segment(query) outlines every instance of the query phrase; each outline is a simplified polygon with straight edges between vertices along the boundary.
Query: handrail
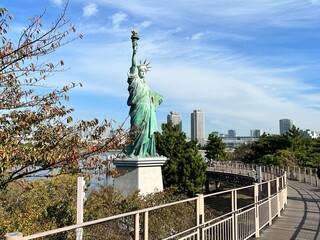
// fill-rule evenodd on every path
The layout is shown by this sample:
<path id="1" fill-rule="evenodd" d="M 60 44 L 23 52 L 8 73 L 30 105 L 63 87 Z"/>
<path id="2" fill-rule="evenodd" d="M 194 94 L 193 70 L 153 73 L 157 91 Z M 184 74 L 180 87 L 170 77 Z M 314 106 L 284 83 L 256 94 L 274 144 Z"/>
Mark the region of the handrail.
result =
<path id="1" fill-rule="evenodd" d="M 180 237 L 184 239 L 190 239 L 182 236 L 186 234 L 190 234 L 193 236 L 203 236 L 203 234 L 210 234 L 210 228 L 216 229 L 223 225 L 224 228 L 232 228 L 234 240 L 238 240 L 238 235 L 243 223 L 242 221 L 247 221 L 246 226 L 251 226 L 248 237 L 254 235 L 259 236 L 260 226 L 258 213 L 261 206 L 263 208 L 267 200 L 269 202 L 268 206 L 274 210 L 269 209 L 268 212 L 276 212 L 278 217 L 280 215 L 280 211 L 284 209 L 284 207 L 287 202 L 286 187 L 287 189 L 286 172 L 276 170 L 272 172 L 273 176 L 271 180 L 256 184 L 204 195 L 200 195 L 196 197 L 175 202 L 147 208 L 104 218 L 99 219 L 65 227 L 43 232 L 19 238 L 23 240 L 39 238 L 63 232 L 73 231 L 77 229 L 95 225 L 130 216 L 135 216 L 134 218 L 139 221 L 139 215 L 143 214 L 149 216 L 149 213 L 159 209 L 163 209 L 172 206 L 177 206 L 183 203 L 190 202 L 195 204 L 197 209 L 195 219 L 197 224 L 189 228 L 177 233 L 168 235 L 165 239 L 170 239 L 174 237 Z M 206 210 L 201 210 L 201 206 L 205 206 L 205 200 L 210 202 L 210 198 L 219 196 L 230 195 L 230 203 L 231 211 L 208 220 L 198 222 L 201 218 L 205 219 L 206 214 Z M 237 202 L 238 200 L 237 193 L 250 188 L 253 193 L 252 200 L 253 202 L 243 207 L 237 207 Z M 252 220 L 246 220 L 247 218 L 245 214 L 253 214 L 253 209 L 255 213 L 255 228 L 252 224 Z M 238 165 L 240 170 L 252 170 L 252 164 L 249 168 L 244 165 Z M 148 231 L 148 217 L 145 217 L 144 221 L 146 231 Z M 275 192 L 271 194 L 271 181 L 275 186 Z M 259 200 L 258 195 L 264 193 L 267 197 Z M 232 216 L 232 222 L 226 221 L 222 219 Z M 263 193 L 262 186 L 266 185 L 267 192 Z M 270 213 L 268 219 L 269 223 L 273 217 Z M 139 225 L 140 224 L 135 224 L 138 229 L 135 229 L 135 232 L 139 231 Z M 135 234 L 135 239 L 139 240 L 139 234 Z M 145 236 L 149 236 L 147 232 Z M 273 199 L 277 196 L 276 200 Z M 253 228 L 256 230 L 253 232 Z"/>
<path id="2" fill-rule="evenodd" d="M 186 199 L 175 202 L 164 204 L 157 206 L 147 208 L 130 212 L 116 215 L 108 217 L 90 221 L 83 223 L 55 229 L 56 230 L 51 230 L 39 233 L 38 233 L 24 237 L 23 239 L 27 240 L 28 239 L 33 239 L 46 236 L 76 229 L 94 225 L 112 220 L 129 216 L 147 212 L 163 208 L 170 206 L 172 206 L 187 202 L 193 201 L 198 199 L 197 197 L 193 197 L 193 198 Z"/>

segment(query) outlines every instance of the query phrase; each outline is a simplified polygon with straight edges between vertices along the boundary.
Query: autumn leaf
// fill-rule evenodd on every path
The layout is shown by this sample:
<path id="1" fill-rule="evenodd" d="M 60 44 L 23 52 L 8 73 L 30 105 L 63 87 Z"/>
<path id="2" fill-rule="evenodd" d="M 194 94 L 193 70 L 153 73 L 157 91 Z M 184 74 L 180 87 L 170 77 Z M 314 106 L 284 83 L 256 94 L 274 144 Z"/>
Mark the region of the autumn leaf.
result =
<path id="1" fill-rule="evenodd" d="M 49 111 L 50 109 L 50 105 L 45 105 L 44 108 L 44 110 Z"/>
<path id="2" fill-rule="evenodd" d="M 72 117 L 70 115 L 67 119 L 67 123 L 69 123 L 73 121 Z"/>
<path id="3" fill-rule="evenodd" d="M 42 21 L 41 23 L 40 18 L 37 18 L 37 21 L 40 27 L 42 27 Z"/>

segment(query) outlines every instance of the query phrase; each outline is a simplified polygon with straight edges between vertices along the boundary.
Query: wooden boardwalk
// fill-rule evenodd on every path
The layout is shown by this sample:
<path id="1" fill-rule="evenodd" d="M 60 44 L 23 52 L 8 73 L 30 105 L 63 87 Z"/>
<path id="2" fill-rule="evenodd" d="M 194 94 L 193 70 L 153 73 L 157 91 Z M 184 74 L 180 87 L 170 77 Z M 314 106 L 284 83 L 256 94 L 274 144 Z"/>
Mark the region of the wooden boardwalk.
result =
<path id="1" fill-rule="evenodd" d="M 268 227 L 261 231 L 259 240 L 320 240 L 320 188 L 295 181 L 288 181 L 288 203 L 280 218 L 276 218 L 273 223 L 272 226 Z"/>

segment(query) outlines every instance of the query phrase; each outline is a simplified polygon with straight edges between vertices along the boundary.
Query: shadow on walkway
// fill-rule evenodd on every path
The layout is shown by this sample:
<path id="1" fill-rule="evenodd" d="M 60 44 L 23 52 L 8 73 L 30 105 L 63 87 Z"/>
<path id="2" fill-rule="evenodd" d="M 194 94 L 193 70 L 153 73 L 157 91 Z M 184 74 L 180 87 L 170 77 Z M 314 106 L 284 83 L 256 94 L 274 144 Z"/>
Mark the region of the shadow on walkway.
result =
<path id="1" fill-rule="evenodd" d="M 261 231 L 259 239 L 264 240 L 264 239 L 269 240 L 271 239 L 276 240 L 286 240 L 290 239 L 295 240 L 320 240 L 320 189 L 306 184 L 295 181 L 288 181 L 289 184 L 288 189 L 288 204 L 283 212 L 281 217 L 274 220 L 273 225 Z"/>

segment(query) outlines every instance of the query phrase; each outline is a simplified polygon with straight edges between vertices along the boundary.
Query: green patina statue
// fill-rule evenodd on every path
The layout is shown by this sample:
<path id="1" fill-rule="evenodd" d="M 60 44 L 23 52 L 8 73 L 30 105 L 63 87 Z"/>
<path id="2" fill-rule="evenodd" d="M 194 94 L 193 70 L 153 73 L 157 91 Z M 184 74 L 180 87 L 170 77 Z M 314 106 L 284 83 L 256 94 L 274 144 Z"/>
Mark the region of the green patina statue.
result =
<path id="1" fill-rule="evenodd" d="M 149 64 L 144 61 L 144 63 L 137 64 L 137 53 L 139 37 L 137 31 L 133 30 L 131 38 L 133 51 L 132 58 L 132 65 L 128 74 L 128 85 L 129 97 L 127 103 L 130 108 L 130 122 L 131 126 L 130 135 L 131 142 L 126 150 L 126 155 L 130 157 L 136 156 L 143 157 L 147 157 L 158 156 L 156 152 L 155 136 L 154 133 L 157 129 L 156 113 L 156 109 L 162 101 L 162 96 L 156 93 L 152 93 L 145 81 L 146 74 L 150 67 Z"/>

